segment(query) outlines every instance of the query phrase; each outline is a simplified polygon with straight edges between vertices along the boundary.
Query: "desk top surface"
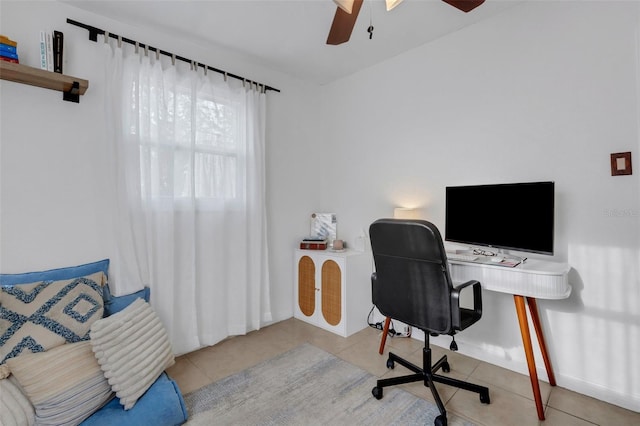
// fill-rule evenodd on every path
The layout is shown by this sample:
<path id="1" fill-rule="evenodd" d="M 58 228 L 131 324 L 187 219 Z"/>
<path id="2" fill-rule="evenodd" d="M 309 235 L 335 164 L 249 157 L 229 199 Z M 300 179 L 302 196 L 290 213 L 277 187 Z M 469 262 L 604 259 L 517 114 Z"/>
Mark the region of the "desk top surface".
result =
<path id="1" fill-rule="evenodd" d="M 487 290 L 543 299 L 563 299 L 569 297 L 571 290 L 571 286 L 568 281 L 569 265 L 565 263 L 545 261 L 534 259 L 529 260 L 514 267 L 501 266 L 488 261 L 469 261 L 449 260 L 451 277 L 454 282 L 462 282 L 474 279 L 480 281 L 483 288 Z"/>
<path id="2" fill-rule="evenodd" d="M 501 270 L 508 270 L 526 273 L 549 275 L 559 275 L 568 274 L 570 267 L 567 263 L 555 262 L 533 259 L 529 259 L 515 266 L 506 266 L 494 263 L 488 257 L 484 258 L 480 256 L 477 260 L 469 261 L 448 259 L 450 264 L 475 265 L 481 265 L 482 267 L 495 268 Z"/>

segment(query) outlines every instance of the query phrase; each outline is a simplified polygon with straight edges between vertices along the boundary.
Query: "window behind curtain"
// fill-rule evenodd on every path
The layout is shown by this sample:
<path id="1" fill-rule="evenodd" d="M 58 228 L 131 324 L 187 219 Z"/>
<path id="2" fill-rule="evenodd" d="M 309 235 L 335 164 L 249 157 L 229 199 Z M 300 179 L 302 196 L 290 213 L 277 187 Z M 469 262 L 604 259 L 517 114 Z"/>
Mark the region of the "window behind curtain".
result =
<path id="1" fill-rule="evenodd" d="M 154 73 L 150 79 L 133 83 L 139 85 L 131 91 L 135 100 L 140 94 L 140 114 L 141 120 L 138 126 L 131 126 L 131 137 L 139 131 L 141 183 L 141 190 L 147 200 L 151 201 L 196 199 L 200 204 L 207 205 L 212 202 L 227 202 L 235 200 L 242 195 L 242 167 L 244 160 L 244 143 L 240 129 L 244 117 L 237 102 L 224 94 L 215 95 L 206 90 L 198 90 L 194 99 L 190 81 L 183 81 L 169 88 L 163 80 L 161 73 Z M 154 110 L 147 110 L 153 105 Z M 145 97 L 151 98 L 149 103 Z"/>

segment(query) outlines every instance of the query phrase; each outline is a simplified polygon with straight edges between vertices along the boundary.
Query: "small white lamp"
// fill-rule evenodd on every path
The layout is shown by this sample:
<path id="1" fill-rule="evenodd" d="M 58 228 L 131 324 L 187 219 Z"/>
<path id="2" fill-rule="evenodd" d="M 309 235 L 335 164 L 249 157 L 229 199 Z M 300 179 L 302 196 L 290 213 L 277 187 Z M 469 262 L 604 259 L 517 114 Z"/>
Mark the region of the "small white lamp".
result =
<path id="1" fill-rule="evenodd" d="M 419 219 L 419 213 L 417 209 L 398 207 L 394 209 L 394 218 L 399 219 Z"/>

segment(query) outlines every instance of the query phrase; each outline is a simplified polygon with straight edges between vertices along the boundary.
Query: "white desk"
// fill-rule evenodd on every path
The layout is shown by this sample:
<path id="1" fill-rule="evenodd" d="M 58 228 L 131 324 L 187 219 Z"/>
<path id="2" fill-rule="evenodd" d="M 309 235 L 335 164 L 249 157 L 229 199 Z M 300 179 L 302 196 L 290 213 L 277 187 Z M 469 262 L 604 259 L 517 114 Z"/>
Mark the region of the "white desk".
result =
<path id="1" fill-rule="evenodd" d="M 540 420 L 545 420 L 538 379 L 525 306 L 528 306 L 532 321 L 543 358 L 550 385 L 555 386 L 556 382 L 546 346 L 537 308 L 536 299 L 563 299 L 569 297 L 571 291 L 571 287 L 568 281 L 568 273 L 570 269 L 568 264 L 531 259 L 515 267 L 500 266 L 489 262 L 469 262 L 453 260 L 449 260 L 451 277 L 454 282 L 464 282 L 474 279 L 480 281 L 482 288 L 486 290 L 512 294 L 514 299 L 537 411 Z"/>

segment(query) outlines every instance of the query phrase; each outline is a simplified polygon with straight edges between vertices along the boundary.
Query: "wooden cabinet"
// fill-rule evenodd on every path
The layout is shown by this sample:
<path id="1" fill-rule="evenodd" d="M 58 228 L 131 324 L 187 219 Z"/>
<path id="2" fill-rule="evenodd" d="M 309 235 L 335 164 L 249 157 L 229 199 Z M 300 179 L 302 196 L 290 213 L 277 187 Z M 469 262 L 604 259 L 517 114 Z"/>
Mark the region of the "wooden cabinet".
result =
<path id="1" fill-rule="evenodd" d="M 294 260 L 295 269 L 294 280 L 294 317 L 346 337 L 368 326 L 367 316 L 372 306 L 371 297 L 371 283 L 370 279 L 372 268 L 370 253 L 348 251 L 340 253 L 322 250 L 296 250 Z"/>

